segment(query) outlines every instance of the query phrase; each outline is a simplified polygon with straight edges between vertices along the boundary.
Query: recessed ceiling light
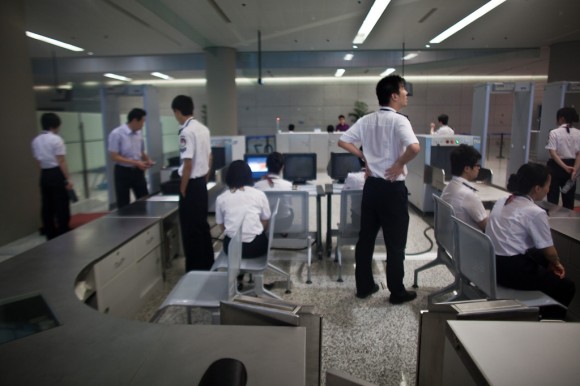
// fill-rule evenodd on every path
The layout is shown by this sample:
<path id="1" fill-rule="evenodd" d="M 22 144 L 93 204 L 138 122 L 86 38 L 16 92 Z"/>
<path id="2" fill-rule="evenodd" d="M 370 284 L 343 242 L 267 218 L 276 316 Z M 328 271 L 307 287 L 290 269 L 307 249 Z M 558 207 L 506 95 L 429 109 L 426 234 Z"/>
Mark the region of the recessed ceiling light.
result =
<path id="1" fill-rule="evenodd" d="M 338 77 L 342 77 L 345 72 L 345 69 L 337 69 L 335 75 L 333 76 Z"/>
<path id="2" fill-rule="evenodd" d="M 355 56 L 351 53 L 349 53 L 344 56 L 344 60 L 348 61 L 353 60 L 351 59 Z"/>
<path id="3" fill-rule="evenodd" d="M 130 81 L 133 79 L 124 76 L 118 75 L 111 73 L 105 73 L 104 76 L 110 78 L 123 81 Z"/>
<path id="4" fill-rule="evenodd" d="M 396 69 L 394 68 L 387 68 L 387 69 L 379 75 L 382 77 L 387 76 L 396 71 Z"/>
<path id="5" fill-rule="evenodd" d="M 462 29 L 484 15 L 492 10 L 506 1 L 507 0 L 491 0 L 475 11 L 440 34 L 428 42 L 433 44 L 440 43 L 449 37 Z"/>
<path id="6" fill-rule="evenodd" d="M 391 0 L 375 0 L 356 35 L 353 41 L 353 44 L 362 44 L 366 39 L 378 21 L 389 4 Z"/>
<path id="7" fill-rule="evenodd" d="M 63 48 L 73 51 L 78 52 L 84 51 L 84 49 L 70 44 L 66 43 L 47 37 L 28 31 L 26 31 L 26 35 L 31 38 Z"/>
<path id="8" fill-rule="evenodd" d="M 410 53 L 408 54 L 401 59 L 405 60 L 409 60 L 414 58 L 418 56 L 418 53 Z"/>
<path id="9" fill-rule="evenodd" d="M 358 49 L 358 46 L 356 45 L 351 46 L 354 48 L 352 49 Z"/>
<path id="10" fill-rule="evenodd" d="M 158 72 L 152 72 L 151 75 L 152 75 L 159 78 L 167 80 L 172 79 L 173 79 L 172 77 L 162 73 Z"/>

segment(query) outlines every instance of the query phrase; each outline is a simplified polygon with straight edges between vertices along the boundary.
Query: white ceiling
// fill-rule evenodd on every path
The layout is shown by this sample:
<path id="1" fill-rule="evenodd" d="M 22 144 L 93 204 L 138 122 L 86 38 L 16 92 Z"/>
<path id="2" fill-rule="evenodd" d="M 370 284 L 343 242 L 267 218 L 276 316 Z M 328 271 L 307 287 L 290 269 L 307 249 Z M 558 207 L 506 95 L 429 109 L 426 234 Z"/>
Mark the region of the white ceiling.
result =
<path id="1" fill-rule="evenodd" d="M 395 65 L 400 69 L 401 51 L 404 43 L 406 51 L 420 51 L 420 56 L 405 63 L 406 74 L 547 74 L 548 46 L 560 42 L 580 40 L 580 0 L 508 0 L 490 13 L 443 42 L 430 48 L 425 47 L 429 40 L 485 3 L 488 0 L 393 0 L 366 42 L 354 51 L 352 41 L 372 4 L 371 0 L 58 0 L 26 0 L 26 30 L 82 47 L 86 52 L 76 53 L 29 39 L 30 56 L 36 64 L 35 79 L 37 83 L 56 72 L 60 82 L 88 80 L 103 81 L 102 72 L 123 70 L 123 74 L 138 79 L 150 79 L 151 66 L 176 78 L 203 77 L 203 50 L 207 47 L 233 47 L 238 53 L 239 71 L 251 74 L 256 72 L 255 60 L 260 30 L 265 74 L 270 76 L 309 75 L 332 75 L 336 67 L 342 64 L 347 70 L 346 76 L 373 73 Z M 146 56 L 141 67 L 126 56 Z M 347 51 L 355 54 L 353 61 L 343 63 L 342 58 Z M 46 71 L 47 63 L 56 68 Z M 195 65 L 197 56 L 201 64 Z"/>

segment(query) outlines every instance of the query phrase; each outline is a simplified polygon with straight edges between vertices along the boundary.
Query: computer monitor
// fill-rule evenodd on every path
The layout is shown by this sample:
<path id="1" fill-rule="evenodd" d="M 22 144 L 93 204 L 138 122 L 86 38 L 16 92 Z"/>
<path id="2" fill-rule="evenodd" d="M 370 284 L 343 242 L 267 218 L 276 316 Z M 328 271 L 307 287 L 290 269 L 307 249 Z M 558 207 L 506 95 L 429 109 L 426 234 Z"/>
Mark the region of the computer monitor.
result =
<path id="1" fill-rule="evenodd" d="M 226 165 L 226 151 L 225 147 L 215 147 L 211 146 L 212 158 L 212 166 L 209 172 L 209 181 L 215 181 L 215 171 L 222 168 Z"/>
<path id="2" fill-rule="evenodd" d="M 263 176 L 267 175 L 268 171 L 266 163 L 268 155 L 266 154 L 244 154 L 244 161 L 249 165 L 252 172 L 252 177 L 254 181 L 260 180 Z"/>
<path id="3" fill-rule="evenodd" d="M 331 152 L 330 166 L 329 175 L 332 179 L 340 183 L 344 183 L 344 181 L 349 173 L 359 171 L 361 168 L 361 164 L 358 157 L 350 153 L 337 153 Z"/>
<path id="4" fill-rule="evenodd" d="M 291 181 L 295 184 L 303 184 L 310 180 L 315 180 L 316 176 L 317 168 L 316 153 L 284 153 L 284 160 L 285 163 L 283 171 L 283 178 L 286 180 Z"/>

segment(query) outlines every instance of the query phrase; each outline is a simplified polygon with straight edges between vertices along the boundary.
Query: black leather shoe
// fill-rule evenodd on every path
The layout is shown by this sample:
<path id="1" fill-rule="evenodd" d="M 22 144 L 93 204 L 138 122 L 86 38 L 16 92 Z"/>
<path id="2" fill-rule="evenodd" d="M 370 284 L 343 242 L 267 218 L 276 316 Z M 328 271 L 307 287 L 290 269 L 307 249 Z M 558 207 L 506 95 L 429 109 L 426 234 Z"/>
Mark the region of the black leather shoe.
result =
<path id="1" fill-rule="evenodd" d="M 392 304 L 400 304 L 413 300 L 417 297 L 417 295 L 415 291 L 408 291 L 404 290 L 406 291 L 396 294 L 397 295 L 393 294 L 389 297 L 389 302 Z"/>
<path id="2" fill-rule="evenodd" d="M 356 297 L 362 299 L 366 298 L 375 293 L 378 291 L 379 291 L 379 285 L 375 283 L 373 289 L 370 291 L 365 293 L 361 293 L 357 292 L 356 295 Z"/>

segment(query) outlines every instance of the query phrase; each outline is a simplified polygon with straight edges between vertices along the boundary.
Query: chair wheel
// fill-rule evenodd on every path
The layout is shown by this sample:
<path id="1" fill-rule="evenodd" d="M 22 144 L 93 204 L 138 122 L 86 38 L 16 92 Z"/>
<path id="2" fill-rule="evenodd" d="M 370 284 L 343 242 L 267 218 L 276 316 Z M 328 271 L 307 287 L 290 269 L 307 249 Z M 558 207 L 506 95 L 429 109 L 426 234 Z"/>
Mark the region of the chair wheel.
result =
<path id="1" fill-rule="evenodd" d="M 312 282 L 313 281 L 309 280 L 305 282 L 308 284 L 312 284 Z"/>
<path id="2" fill-rule="evenodd" d="M 342 283 L 343 281 L 343 279 L 341 278 L 336 281 Z"/>
<path id="3" fill-rule="evenodd" d="M 412 287 L 414 288 L 418 288 L 418 285 L 417 284 L 413 284 Z"/>
<path id="4" fill-rule="evenodd" d="M 290 294 L 291 292 L 291 290 L 287 290 L 286 289 L 285 294 Z"/>

